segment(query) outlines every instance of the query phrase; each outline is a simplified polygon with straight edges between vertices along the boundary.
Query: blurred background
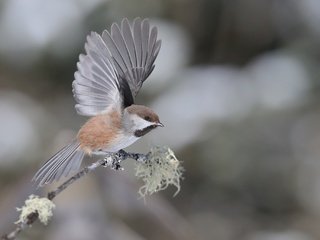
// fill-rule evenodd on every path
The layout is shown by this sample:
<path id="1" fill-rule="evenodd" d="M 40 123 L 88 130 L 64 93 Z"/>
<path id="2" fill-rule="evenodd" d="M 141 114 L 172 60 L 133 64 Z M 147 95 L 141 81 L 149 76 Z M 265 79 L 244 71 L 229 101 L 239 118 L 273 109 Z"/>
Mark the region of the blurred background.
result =
<path id="1" fill-rule="evenodd" d="M 45 195 L 54 185 L 38 190 L 29 182 L 41 164 L 72 138 L 86 119 L 75 114 L 71 85 L 79 54 L 83 52 L 87 34 L 94 30 L 100 33 L 115 21 L 120 22 L 122 18 L 148 17 L 159 30 L 162 46 L 154 71 L 146 82 L 136 101 L 151 107 L 158 113 L 166 127 L 153 132 L 127 150 L 146 153 L 153 145 L 165 145 L 172 148 L 186 169 L 179 194 L 173 198 L 175 188 L 170 188 L 147 198 L 144 203 L 137 192 L 142 183 L 135 177 L 133 160 L 124 163 L 125 172 L 101 168 L 77 182 L 55 199 L 54 217 L 47 227 L 37 223 L 23 233 L 19 239 L 80 240 L 94 239 L 131 240 L 195 239 L 206 240 L 311 240 L 320 239 L 320 59 L 320 0 L 133 0 L 129 1 L 121 0 L 1 0 L 0 6 L 0 235 L 13 229 L 18 216 L 15 207 L 20 207 L 31 193 Z"/>

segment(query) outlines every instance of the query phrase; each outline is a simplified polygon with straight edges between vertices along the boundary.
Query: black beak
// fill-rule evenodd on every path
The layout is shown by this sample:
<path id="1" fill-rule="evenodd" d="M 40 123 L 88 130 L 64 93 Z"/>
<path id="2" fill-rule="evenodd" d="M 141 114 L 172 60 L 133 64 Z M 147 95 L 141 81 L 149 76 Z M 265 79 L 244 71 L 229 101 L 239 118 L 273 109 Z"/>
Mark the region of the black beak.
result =
<path id="1" fill-rule="evenodd" d="M 157 122 L 159 123 L 156 123 L 156 126 L 164 127 L 164 126 L 161 122 Z"/>

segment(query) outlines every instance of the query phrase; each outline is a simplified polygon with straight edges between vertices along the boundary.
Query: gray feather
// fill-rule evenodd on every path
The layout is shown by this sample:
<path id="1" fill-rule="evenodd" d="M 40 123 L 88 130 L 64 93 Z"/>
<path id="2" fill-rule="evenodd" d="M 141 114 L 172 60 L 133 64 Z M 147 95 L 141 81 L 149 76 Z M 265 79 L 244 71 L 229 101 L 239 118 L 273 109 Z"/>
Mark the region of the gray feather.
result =
<path id="1" fill-rule="evenodd" d="M 41 186 L 53 182 L 54 180 L 58 181 L 62 176 L 66 176 L 73 172 L 77 171 L 80 167 L 82 160 L 84 156 L 84 152 L 79 149 L 79 143 L 75 140 L 68 145 L 63 148 L 48 160 L 38 171 L 33 178 L 33 182 L 34 181 L 38 182 L 38 185 Z"/>
<path id="2" fill-rule="evenodd" d="M 157 40 L 157 28 L 155 27 L 150 28 L 149 20 L 147 19 L 141 20 L 140 18 L 136 18 L 131 27 L 127 19 L 125 19 L 121 22 L 121 26 L 114 23 L 111 28 L 110 32 L 105 30 L 102 35 L 102 38 L 108 48 L 111 55 L 111 59 L 114 63 L 116 69 L 121 78 L 126 80 L 128 83 L 133 96 L 136 96 L 146 78 L 150 75 L 154 68 L 154 62 L 159 52 L 161 44 L 161 40 Z"/>
<path id="3" fill-rule="evenodd" d="M 129 52 L 131 65 L 133 68 L 137 67 L 136 56 L 134 42 L 132 33 L 130 25 L 128 19 L 124 19 L 121 24 L 122 34 Z"/>
<path id="4" fill-rule="evenodd" d="M 140 18 L 136 18 L 134 21 L 133 26 L 133 33 L 135 49 L 136 53 L 137 61 L 137 67 L 142 66 L 142 37 L 141 24 L 141 20 Z"/>
<path id="5" fill-rule="evenodd" d="M 142 23 L 142 38 L 141 36 L 142 44 L 142 64 L 140 65 L 144 66 L 146 65 L 146 61 L 148 56 L 148 45 L 149 41 L 150 27 L 149 23 L 145 18 Z"/>
<path id="6" fill-rule="evenodd" d="M 150 28 L 149 20 L 137 18 L 133 21 L 132 27 L 127 19 L 122 20 L 120 28 L 118 24 L 112 24 L 110 32 L 105 30 L 101 36 L 93 31 L 87 38 L 87 42 L 85 45 L 86 54 L 79 57 L 79 61 L 77 65 L 78 70 L 75 74 L 75 79 L 73 83 L 73 89 L 74 97 L 77 103 L 75 107 L 79 115 L 94 116 L 104 111 L 110 106 L 116 106 L 117 110 L 124 102 L 129 103 L 133 101 L 124 100 L 124 93 L 129 91 L 120 89 L 127 84 L 119 83 L 122 81 L 127 81 L 132 97 L 136 96 L 146 78 L 150 75 L 154 68 L 154 62 L 160 50 L 161 41 L 157 39 L 157 27 Z"/>
<path id="7" fill-rule="evenodd" d="M 109 106 L 116 106 L 117 109 L 121 104 L 121 100 L 119 92 L 119 84 L 117 72 L 113 64 L 109 50 L 102 39 L 98 34 L 93 32 L 87 38 L 87 42 L 85 45 L 86 55 L 80 55 L 78 64 L 77 65 L 78 70 L 75 74 L 75 79 L 72 84 L 73 88 L 74 97 L 77 103 L 75 107 L 79 115 L 93 116 L 105 111 Z"/>

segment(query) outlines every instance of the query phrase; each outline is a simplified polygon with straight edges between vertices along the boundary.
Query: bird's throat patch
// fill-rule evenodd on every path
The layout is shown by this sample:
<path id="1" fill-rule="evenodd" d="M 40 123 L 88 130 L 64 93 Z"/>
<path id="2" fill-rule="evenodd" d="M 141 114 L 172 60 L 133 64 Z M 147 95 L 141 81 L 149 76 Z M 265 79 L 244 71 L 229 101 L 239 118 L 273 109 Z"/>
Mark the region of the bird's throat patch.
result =
<path id="1" fill-rule="evenodd" d="M 142 129 L 138 130 L 135 131 L 134 134 L 136 137 L 141 137 L 148 133 L 149 132 L 153 129 L 157 127 L 155 125 L 151 125 L 147 127 Z"/>

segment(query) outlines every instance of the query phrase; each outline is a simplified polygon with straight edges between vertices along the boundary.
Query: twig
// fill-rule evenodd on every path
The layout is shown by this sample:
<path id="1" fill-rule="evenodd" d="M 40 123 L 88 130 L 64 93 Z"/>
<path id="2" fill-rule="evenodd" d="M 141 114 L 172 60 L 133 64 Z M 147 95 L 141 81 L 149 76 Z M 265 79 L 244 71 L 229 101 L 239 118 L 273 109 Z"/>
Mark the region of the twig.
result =
<path id="1" fill-rule="evenodd" d="M 53 191 L 52 191 L 47 194 L 47 198 L 50 200 L 54 199 L 58 195 L 73 183 L 89 173 L 95 170 L 98 166 L 110 167 L 115 170 L 119 170 L 122 169 L 120 165 L 121 162 L 129 158 L 131 158 L 139 162 L 145 162 L 148 158 L 149 154 L 128 153 L 122 150 L 118 152 L 113 154 L 107 154 L 107 156 L 102 159 L 100 159 L 86 167 L 85 167 L 58 187 Z M 13 240 L 17 238 L 18 234 L 20 234 L 27 226 L 31 227 L 34 222 L 37 221 L 39 216 L 37 212 L 32 212 L 27 217 L 27 221 L 25 222 L 18 223 L 16 228 L 11 233 L 3 235 L 1 238 L 3 240 Z"/>
<path id="2" fill-rule="evenodd" d="M 103 159 L 101 159 L 97 161 L 88 166 L 83 168 L 80 172 L 77 173 L 62 184 L 55 190 L 50 192 L 47 194 L 47 198 L 50 200 L 54 199 L 57 195 L 63 191 L 70 185 L 74 182 L 86 175 L 90 172 L 94 170 L 99 166 L 104 164 L 105 160 Z"/>

